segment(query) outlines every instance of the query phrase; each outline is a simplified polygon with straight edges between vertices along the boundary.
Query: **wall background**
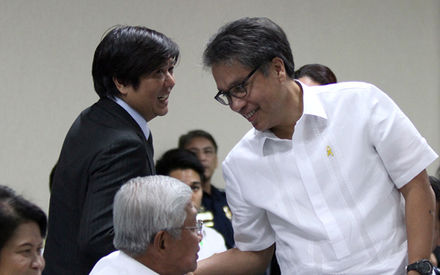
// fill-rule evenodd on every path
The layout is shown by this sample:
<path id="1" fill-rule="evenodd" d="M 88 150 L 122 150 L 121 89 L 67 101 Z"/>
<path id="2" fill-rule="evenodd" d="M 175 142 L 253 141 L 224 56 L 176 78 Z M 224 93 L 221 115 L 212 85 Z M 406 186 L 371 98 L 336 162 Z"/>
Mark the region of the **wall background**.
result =
<path id="1" fill-rule="evenodd" d="M 51 169 L 57 159 L 64 137 L 73 121 L 80 112 L 98 99 L 93 89 L 91 73 L 91 64 L 94 51 L 104 32 L 115 24 L 144 25 L 162 32 L 177 42 L 181 49 L 181 59 L 175 71 L 177 83 L 171 94 L 168 115 L 151 120 L 150 126 L 153 131 L 156 157 L 177 144 L 178 135 L 195 128 L 201 128 L 213 133 L 219 144 L 219 160 L 223 159 L 232 147 L 252 125 L 213 100 L 216 88 L 210 73 L 201 67 L 201 54 L 208 39 L 222 24 L 244 16 L 267 16 L 279 24 L 286 32 L 291 43 L 297 68 L 307 63 L 322 63 L 332 68 L 340 81 L 357 80 L 374 83 L 390 95 L 409 117 L 435 150 L 440 151 L 440 0 L 414 0 L 335 0 L 331 1 L 317 0 L 302 1 L 298 0 L 221 0 L 124 0 L 78 0 L 74 1 L 52 0 L 29 1 L 25 0 L 0 0 L 0 161 L 1 183 L 10 186 L 47 210 L 49 201 L 48 178 Z M 219 168 L 214 181 L 220 188 L 224 185 Z M 432 174 L 439 165 L 438 160 L 427 170 Z"/>

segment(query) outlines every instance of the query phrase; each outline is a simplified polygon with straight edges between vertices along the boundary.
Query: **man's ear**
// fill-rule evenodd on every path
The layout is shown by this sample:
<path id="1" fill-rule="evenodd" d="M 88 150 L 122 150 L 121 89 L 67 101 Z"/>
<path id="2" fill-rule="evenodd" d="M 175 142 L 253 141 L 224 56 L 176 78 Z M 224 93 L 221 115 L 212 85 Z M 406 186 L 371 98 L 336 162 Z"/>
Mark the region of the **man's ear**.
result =
<path id="1" fill-rule="evenodd" d="M 119 91 L 121 94 L 122 95 L 126 95 L 128 91 L 126 90 L 127 86 L 123 84 L 115 77 L 113 77 L 113 81 L 116 87 Z"/>
<path id="2" fill-rule="evenodd" d="M 162 251 L 166 249 L 167 243 L 166 245 L 167 234 L 164 230 L 157 232 L 154 238 L 153 245 L 154 249 L 158 251 Z"/>
<path id="3" fill-rule="evenodd" d="M 284 61 L 280 58 L 278 57 L 274 57 L 271 62 L 272 67 L 275 71 L 278 77 L 279 78 L 283 80 L 286 79 L 286 73 Z"/>

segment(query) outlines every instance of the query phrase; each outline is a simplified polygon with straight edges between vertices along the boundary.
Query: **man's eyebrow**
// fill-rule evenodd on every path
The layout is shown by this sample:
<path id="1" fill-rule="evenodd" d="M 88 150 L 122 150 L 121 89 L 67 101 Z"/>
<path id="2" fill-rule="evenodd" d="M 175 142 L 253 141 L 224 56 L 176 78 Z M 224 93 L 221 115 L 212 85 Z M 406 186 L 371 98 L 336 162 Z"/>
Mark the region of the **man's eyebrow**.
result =
<path id="1" fill-rule="evenodd" d="M 242 83 L 243 81 L 246 77 L 244 77 L 240 79 L 237 79 L 233 81 L 229 84 L 228 88 L 223 90 L 224 89 L 217 89 L 220 91 L 226 92 L 230 90 L 232 88 Z"/>
<path id="2" fill-rule="evenodd" d="M 33 247 L 33 244 L 29 242 L 24 242 L 26 243 L 22 243 L 18 245 L 19 248 L 28 247 Z"/>

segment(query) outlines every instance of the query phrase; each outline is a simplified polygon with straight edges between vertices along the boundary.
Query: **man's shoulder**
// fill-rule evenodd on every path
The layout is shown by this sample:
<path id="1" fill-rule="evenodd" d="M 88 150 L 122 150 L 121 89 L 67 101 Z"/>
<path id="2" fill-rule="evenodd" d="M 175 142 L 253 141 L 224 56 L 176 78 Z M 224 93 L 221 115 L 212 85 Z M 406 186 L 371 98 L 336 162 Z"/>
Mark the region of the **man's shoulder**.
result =
<path id="1" fill-rule="evenodd" d="M 106 275 L 135 274 L 157 274 L 149 268 L 121 251 L 118 250 L 100 259 L 95 266 L 90 274 L 91 275 Z"/>
<path id="2" fill-rule="evenodd" d="M 100 100 L 88 108 L 83 111 L 79 117 L 81 118 L 85 118 L 89 121 L 96 124 L 109 126 L 116 127 L 132 127 L 136 125 L 135 120 L 131 117 L 127 111 L 112 100 L 108 99 L 100 99 Z"/>
<path id="3" fill-rule="evenodd" d="M 215 196 L 220 196 L 225 197 L 226 195 L 224 190 L 222 189 L 220 189 L 211 184 L 211 192 L 212 196 L 217 195 Z"/>
<path id="4" fill-rule="evenodd" d="M 308 89 L 322 99 L 338 100 L 342 100 L 346 98 L 354 97 L 359 96 L 371 96 L 375 92 L 380 91 L 375 85 L 365 82 L 351 81 L 349 82 L 341 82 L 333 84 L 318 86 L 308 87 Z"/>
<path id="5" fill-rule="evenodd" d="M 263 133 L 259 132 L 253 128 L 248 131 L 232 149 L 228 154 L 225 159 L 225 162 L 230 159 L 245 154 L 243 155 L 251 154 L 257 150 L 260 146 L 263 139 L 262 134 Z"/>
<path id="6" fill-rule="evenodd" d="M 126 260 L 123 256 L 120 251 L 115 251 L 100 259 L 95 265 L 90 274 L 93 275 L 99 275 L 104 274 L 108 275 L 113 274 L 122 274 L 125 270 L 124 266 L 127 264 Z"/>
<path id="7" fill-rule="evenodd" d="M 112 104 L 103 104 L 99 101 L 90 107 L 84 110 L 74 122 L 70 128 L 64 140 L 59 161 L 69 163 L 74 159 L 85 161 L 86 159 L 90 160 L 100 155 L 104 156 L 108 153 L 112 154 L 116 152 L 128 151 L 136 148 L 143 151 L 146 150 L 146 141 L 144 135 L 138 126 L 130 121 L 126 118 L 121 117 L 117 114 L 112 115 L 112 110 L 102 106 L 109 106 L 117 112 L 122 111 L 117 108 L 123 109 L 118 106 L 112 106 Z"/>
<path id="8" fill-rule="evenodd" d="M 142 137 L 140 128 L 125 110 L 114 102 L 108 99 L 102 99 L 97 102 L 80 113 L 80 114 L 73 123 L 66 137 L 74 138 L 79 136 L 83 139 L 85 135 L 93 139 L 96 136 L 102 138 L 101 142 L 109 139 L 114 140 L 119 138 L 124 139 L 131 138 L 138 139 Z"/>
<path id="9" fill-rule="evenodd" d="M 344 112 L 353 112 L 358 114 L 366 112 L 368 113 L 372 106 L 377 102 L 383 101 L 384 99 L 388 98 L 384 92 L 374 85 L 366 82 L 339 82 L 341 83 L 319 86 L 309 87 L 307 98 L 310 99 L 316 96 L 320 100 L 318 101 L 308 100 L 307 102 L 313 106 L 322 105 L 322 107 L 329 118 L 335 118 L 334 111 L 338 115 L 340 110 L 344 110 Z M 345 119 L 347 116 L 341 116 L 340 119 Z"/>

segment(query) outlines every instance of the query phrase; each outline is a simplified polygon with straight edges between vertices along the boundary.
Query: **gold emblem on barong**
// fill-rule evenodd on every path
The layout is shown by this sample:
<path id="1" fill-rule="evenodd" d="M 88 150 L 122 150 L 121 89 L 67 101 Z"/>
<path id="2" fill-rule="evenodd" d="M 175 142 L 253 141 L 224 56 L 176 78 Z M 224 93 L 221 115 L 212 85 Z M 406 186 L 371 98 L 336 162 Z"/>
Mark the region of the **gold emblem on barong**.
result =
<path id="1" fill-rule="evenodd" d="M 334 155 L 330 146 L 327 146 L 326 149 L 328 158 L 330 156 L 334 156 Z"/>
<path id="2" fill-rule="evenodd" d="M 223 210 L 225 214 L 225 215 L 230 221 L 232 218 L 232 214 L 228 206 L 223 206 Z"/>

